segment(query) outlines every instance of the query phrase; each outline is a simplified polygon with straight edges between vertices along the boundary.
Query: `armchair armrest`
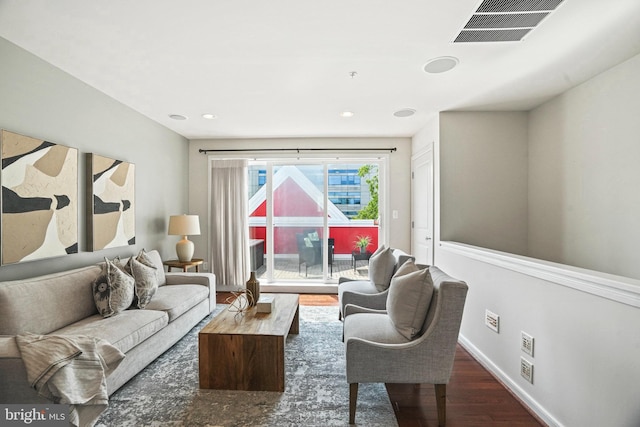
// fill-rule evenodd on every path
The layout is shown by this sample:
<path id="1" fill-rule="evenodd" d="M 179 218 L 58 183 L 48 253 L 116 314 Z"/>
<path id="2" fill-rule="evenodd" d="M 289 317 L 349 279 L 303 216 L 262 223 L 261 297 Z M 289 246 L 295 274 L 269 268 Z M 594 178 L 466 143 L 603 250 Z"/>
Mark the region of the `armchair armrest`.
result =
<path id="1" fill-rule="evenodd" d="M 345 290 L 342 294 L 341 302 L 343 309 L 349 304 L 380 310 L 385 310 L 388 292 L 388 289 L 385 291 L 373 294 L 362 293 Z"/>
<path id="2" fill-rule="evenodd" d="M 344 309 L 344 316 L 345 318 L 349 315 L 357 313 L 368 313 L 387 314 L 386 310 L 381 310 L 364 307 L 352 304 L 347 304 Z"/>

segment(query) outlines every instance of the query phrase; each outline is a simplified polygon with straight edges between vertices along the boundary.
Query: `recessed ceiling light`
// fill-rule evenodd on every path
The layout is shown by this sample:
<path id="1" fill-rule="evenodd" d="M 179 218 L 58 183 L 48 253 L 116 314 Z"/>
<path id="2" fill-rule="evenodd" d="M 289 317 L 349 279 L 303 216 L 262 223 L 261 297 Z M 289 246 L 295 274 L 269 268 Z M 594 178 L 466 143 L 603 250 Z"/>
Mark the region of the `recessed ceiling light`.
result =
<path id="1" fill-rule="evenodd" d="M 354 112 L 350 111 L 344 111 L 340 113 L 341 116 L 347 118 L 352 117 L 354 116 Z"/>
<path id="2" fill-rule="evenodd" d="M 454 68 L 459 62 L 458 58 L 450 56 L 444 56 L 430 59 L 424 66 L 424 71 L 428 73 L 440 73 L 448 71 Z"/>
<path id="3" fill-rule="evenodd" d="M 414 115 L 416 111 L 415 109 L 407 108 L 396 111 L 396 112 L 392 113 L 397 117 L 408 117 Z"/>
<path id="4" fill-rule="evenodd" d="M 171 114 L 168 116 L 172 119 L 177 120 L 187 120 L 187 117 L 183 115 L 177 114 Z"/>
<path id="5" fill-rule="evenodd" d="M 209 119 L 209 120 L 217 118 L 217 116 L 213 114 L 207 113 L 201 115 L 205 119 Z"/>

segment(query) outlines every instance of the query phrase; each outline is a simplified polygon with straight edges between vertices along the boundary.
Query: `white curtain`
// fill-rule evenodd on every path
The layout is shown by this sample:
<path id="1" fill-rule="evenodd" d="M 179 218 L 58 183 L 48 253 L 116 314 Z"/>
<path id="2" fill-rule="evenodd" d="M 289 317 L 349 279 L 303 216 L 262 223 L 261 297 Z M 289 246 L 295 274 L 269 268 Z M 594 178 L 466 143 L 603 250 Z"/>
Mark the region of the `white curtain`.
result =
<path id="1" fill-rule="evenodd" d="M 248 162 L 245 158 L 236 160 L 212 160 L 211 187 L 211 244 L 212 252 L 211 264 L 218 284 L 225 286 L 243 286 L 248 279 L 249 263 L 249 237 L 247 204 L 248 200 L 247 169 Z"/>

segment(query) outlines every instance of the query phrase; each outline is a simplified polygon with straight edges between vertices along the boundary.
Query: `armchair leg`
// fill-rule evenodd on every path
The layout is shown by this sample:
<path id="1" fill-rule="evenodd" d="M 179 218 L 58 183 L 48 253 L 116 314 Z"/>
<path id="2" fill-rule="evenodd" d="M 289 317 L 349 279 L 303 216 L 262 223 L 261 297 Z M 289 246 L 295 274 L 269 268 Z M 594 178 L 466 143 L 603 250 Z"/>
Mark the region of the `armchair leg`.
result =
<path id="1" fill-rule="evenodd" d="M 355 418 L 356 406 L 358 390 L 358 383 L 350 383 L 349 406 L 349 424 L 355 424 Z"/>
<path id="2" fill-rule="evenodd" d="M 439 427 L 444 427 L 446 423 L 446 384 L 435 384 L 436 402 L 437 406 L 438 424 Z"/>

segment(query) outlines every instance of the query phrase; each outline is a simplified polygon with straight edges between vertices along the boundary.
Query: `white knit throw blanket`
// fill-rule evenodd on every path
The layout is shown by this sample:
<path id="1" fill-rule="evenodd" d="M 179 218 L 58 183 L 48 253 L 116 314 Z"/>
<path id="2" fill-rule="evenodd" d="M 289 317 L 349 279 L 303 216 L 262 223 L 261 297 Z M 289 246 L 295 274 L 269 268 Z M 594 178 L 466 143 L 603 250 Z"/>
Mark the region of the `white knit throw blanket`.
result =
<path id="1" fill-rule="evenodd" d="M 121 351 L 104 340 L 85 336 L 41 335 L 28 334 L 16 336 L 16 341 L 26 368 L 29 384 L 42 396 L 56 403 L 70 405 L 70 424 L 77 427 L 93 426 L 98 417 L 108 407 L 108 394 L 106 384 L 106 376 L 117 367 L 125 356 Z"/>

